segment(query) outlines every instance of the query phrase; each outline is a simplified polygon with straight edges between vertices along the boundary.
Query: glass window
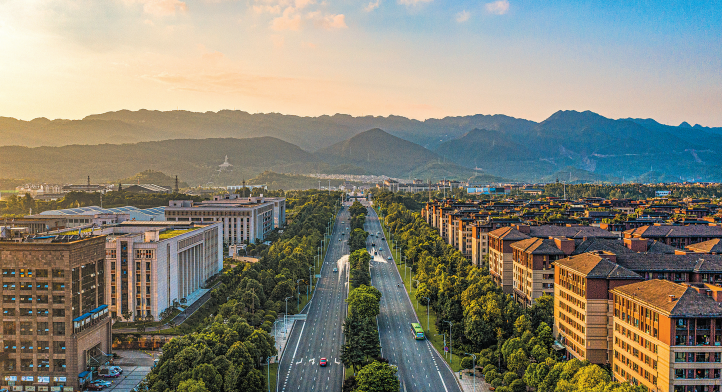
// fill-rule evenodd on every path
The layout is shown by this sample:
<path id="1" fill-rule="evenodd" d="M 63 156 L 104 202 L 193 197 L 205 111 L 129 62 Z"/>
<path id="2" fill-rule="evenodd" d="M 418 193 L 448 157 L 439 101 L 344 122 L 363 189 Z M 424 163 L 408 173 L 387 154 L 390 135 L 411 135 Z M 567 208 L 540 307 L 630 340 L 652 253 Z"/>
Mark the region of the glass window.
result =
<path id="1" fill-rule="evenodd" d="M 21 268 L 19 271 L 19 277 L 22 278 L 32 278 L 33 276 L 33 274 L 32 269 L 27 269 Z"/>
<path id="2" fill-rule="evenodd" d="M 16 275 L 16 270 L 14 269 L 4 269 L 3 268 L 2 273 L 3 278 L 14 278 Z"/>
<path id="3" fill-rule="evenodd" d="M 53 317 L 64 317 L 65 315 L 65 309 L 59 308 L 61 309 L 54 308 L 53 310 L 52 308 Z"/>
<path id="4" fill-rule="evenodd" d="M 34 285 L 33 284 L 32 282 L 20 282 L 20 290 L 32 290 Z"/>
<path id="5" fill-rule="evenodd" d="M 14 340 L 4 340 L 4 351 L 7 352 L 16 352 L 17 350 L 16 341 Z"/>
<path id="6" fill-rule="evenodd" d="M 50 366 L 50 359 L 44 358 L 39 358 L 38 361 L 38 371 L 43 372 L 49 372 Z"/>
<path id="7" fill-rule="evenodd" d="M 65 323 L 63 322 L 53 322 L 53 334 L 56 336 L 64 336 L 65 334 Z"/>
<path id="8" fill-rule="evenodd" d="M 16 296 L 14 295 L 3 295 L 3 303 L 14 303 L 16 300 Z"/>
<path id="9" fill-rule="evenodd" d="M 6 281 L 4 282 L 3 283 L 3 290 L 15 290 L 16 286 L 15 282 L 13 281 Z"/>
<path id="10" fill-rule="evenodd" d="M 64 341 L 54 341 L 53 344 L 53 350 L 54 354 L 58 354 L 65 353 L 66 350 L 65 343 Z"/>
<path id="11" fill-rule="evenodd" d="M 33 309 L 31 308 L 20 308 L 19 311 L 19 316 L 22 317 L 28 317 L 33 315 Z"/>
<path id="12" fill-rule="evenodd" d="M 20 335 L 32 335 L 34 330 L 34 323 L 32 322 L 20 322 Z"/>
<path id="13" fill-rule="evenodd" d="M 16 333 L 16 323 L 13 321 L 4 321 L 3 324 L 3 334 L 6 335 L 15 335 Z"/>
<path id="14" fill-rule="evenodd" d="M 37 335 L 48 335 L 49 333 L 49 323 L 47 322 L 38 322 L 37 325 Z"/>
<path id="15" fill-rule="evenodd" d="M 33 371 L 34 366 L 33 365 L 33 359 L 21 359 L 21 366 L 20 370 L 23 371 Z"/>
<path id="16" fill-rule="evenodd" d="M 33 353 L 34 349 L 33 342 L 31 341 L 22 341 L 21 344 L 21 352 L 24 353 Z"/>
<path id="17" fill-rule="evenodd" d="M 53 295 L 53 304 L 65 304 L 65 296 L 61 295 Z"/>
<path id="18" fill-rule="evenodd" d="M 54 359 L 53 362 L 53 372 L 60 373 L 65 373 L 66 369 L 66 363 L 65 359 Z"/>
<path id="19" fill-rule="evenodd" d="M 47 304 L 49 303 L 49 299 L 48 295 L 38 295 L 36 298 L 37 303 L 40 304 Z"/>
<path id="20" fill-rule="evenodd" d="M 49 353 L 49 342 L 47 341 L 38 341 L 37 344 L 37 349 L 38 353 Z"/>
<path id="21" fill-rule="evenodd" d="M 49 289 L 49 285 L 47 281 L 38 281 L 36 284 L 36 288 L 37 290 L 46 291 Z"/>
<path id="22" fill-rule="evenodd" d="M 55 278 L 63 278 L 65 275 L 65 271 L 62 269 L 53 269 L 52 272 L 52 277 Z"/>
<path id="23" fill-rule="evenodd" d="M 63 291 L 65 288 L 65 284 L 62 282 L 53 282 L 52 285 L 52 289 L 55 291 Z"/>
<path id="24" fill-rule="evenodd" d="M 25 304 L 31 304 L 33 301 L 33 296 L 31 295 L 21 295 L 20 298 L 20 303 Z"/>
<path id="25" fill-rule="evenodd" d="M 4 308 L 3 311 L 3 316 L 6 317 L 11 317 L 16 315 L 16 309 L 14 308 Z"/>
<path id="26" fill-rule="evenodd" d="M 37 278 L 45 278 L 49 277 L 48 270 L 46 269 L 36 269 L 35 273 Z"/>

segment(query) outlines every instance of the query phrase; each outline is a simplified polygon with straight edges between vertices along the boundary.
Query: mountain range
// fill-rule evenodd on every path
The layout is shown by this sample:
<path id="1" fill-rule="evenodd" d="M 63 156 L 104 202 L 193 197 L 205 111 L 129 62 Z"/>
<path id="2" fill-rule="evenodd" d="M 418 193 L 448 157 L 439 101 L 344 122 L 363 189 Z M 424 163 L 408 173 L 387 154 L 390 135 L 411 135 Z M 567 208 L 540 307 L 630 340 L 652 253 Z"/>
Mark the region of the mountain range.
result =
<path id="1" fill-rule="evenodd" d="M 719 157 L 722 152 L 722 129 L 684 123 L 678 126 L 664 125 L 650 119 L 610 119 L 592 112 L 559 111 L 540 123 L 501 115 L 475 115 L 419 121 L 398 116 L 378 117 L 356 117 L 339 114 L 331 116 L 305 117 L 277 114 L 254 114 L 229 110 L 201 113 L 177 111 L 124 110 L 89 116 L 81 120 L 51 120 L 40 118 L 29 122 L 0 116 L 0 160 L 1 177 L 63 182 L 80 181 L 88 175 L 100 181 L 113 181 L 149 169 L 179 176 L 192 185 L 211 183 L 236 183 L 268 171 L 293 174 L 314 172 L 348 174 L 374 174 L 405 178 L 437 179 L 446 178 L 466 179 L 475 175 L 494 180 L 552 181 L 557 178 L 568 181 L 690 180 L 721 181 L 722 173 Z M 218 170 L 226 154 L 233 170 Z"/>

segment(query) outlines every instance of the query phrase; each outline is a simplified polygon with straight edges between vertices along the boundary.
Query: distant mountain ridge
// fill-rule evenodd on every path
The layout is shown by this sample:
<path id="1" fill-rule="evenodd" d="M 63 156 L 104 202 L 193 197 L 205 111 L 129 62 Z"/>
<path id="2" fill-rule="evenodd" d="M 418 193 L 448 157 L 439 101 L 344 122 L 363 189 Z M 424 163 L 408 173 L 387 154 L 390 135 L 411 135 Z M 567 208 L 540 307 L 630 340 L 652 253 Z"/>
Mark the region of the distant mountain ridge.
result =
<path id="1" fill-rule="evenodd" d="M 610 119 L 590 111 L 558 111 L 540 123 L 502 115 L 480 115 L 449 117 L 419 121 L 399 116 L 377 117 L 372 116 L 356 117 L 340 114 L 331 116 L 305 117 L 274 113 L 258 114 L 228 110 L 200 113 L 181 111 L 122 110 L 89 116 L 81 120 L 51 120 L 40 118 L 28 122 L 0 116 L 0 145 L 51 146 L 67 146 L 60 150 L 36 150 L 48 152 L 40 160 L 47 160 L 55 154 L 60 168 L 66 171 L 64 175 L 52 174 L 52 178 L 74 178 L 75 168 L 66 169 L 68 165 L 84 166 L 82 149 L 99 144 L 93 151 L 107 150 L 109 144 L 134 143 L 144 152 L 145 143 L 165 141 L 220 139 L 247 140 L 266 138 L 287 144 L 281 150 L 293 145 L 293 151 L 273 162 L 264 159 L 276 153 L 271 150 L 233 172 L 255 176 L 267 170 L 285 173 L 317 172 L 347 174 L 382 174 L 407 178 L 440 178 L 452 176 L 460 179 L 480 173 L 527 181 L 541 181 L 560 172 L 579 170 L 577 178 L 604 181 L 624 181 L 657 178 L 687 180 L 722 181 L 722 129 L 684 123 L 677 126 L 663 125 L 652 119 Z M 43 178 L 40 163 L 32 161 L 22 170 L 0 158 L 0 167 L 9 167 L 3 178 Z M 150 168 L 174 175 L 173 168 L 166 169 L 162 161 L 141 167 L 125 161 L 110 180 L 126 177 Z M 195 168 L 199 163 L 170 155 L 169 161 Z M 200 182 L 200 172 L 184 178 L 190 183 Z M 18 148 L 7 150 L 10 157 L 17 156 L 24 162 Z M 117 150 L 132 151 L 117 146 L 105 156 L 110 157 Z M 371 129 L 382 133 L 362 135 Z"/>

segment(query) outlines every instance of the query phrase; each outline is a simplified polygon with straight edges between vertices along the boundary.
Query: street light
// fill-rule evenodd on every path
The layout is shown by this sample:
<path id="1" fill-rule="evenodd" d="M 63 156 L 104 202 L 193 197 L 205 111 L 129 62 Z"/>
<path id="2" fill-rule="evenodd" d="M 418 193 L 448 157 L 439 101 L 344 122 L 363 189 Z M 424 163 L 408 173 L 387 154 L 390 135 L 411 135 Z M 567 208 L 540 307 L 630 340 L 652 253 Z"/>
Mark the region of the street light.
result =
<path id="1" fill-rule="evenodd" d="M 417 300 L 417 305 L 416 309 L 418 310 L 418 298 L 416 294 L 419 292 L 418 291 L 418 285 L 420 284 L 419 280 L 413 279 L 412 280 L 417 283 L 417 286 L 415 291 L 414 292 L 415 294 L 414 294 Z"/>
<path id="2" fill-rule="evenodd" d="M 427 310 L 427 330 L 429 330 L 429 316 L 430 298 L 428 297 L 421 297 L 427 300 L 427 306 L 426 304 Z"/>
<path id="3" fill-rule="evenodd" d="M 473 387 L 473 391 L 475 392 L 475 385 L 476 373 L 475 364 L 476 356 L 475 354 L 465 353 L 465 355 L 469 356 L 469 355 L 473 357 L 473 362 L 472 369 L 474 374 Z"/>
<path id="4" fill-rule="evenodd" d="M 451 361 L 451 365 L 453 368 L 453 349 L 452 334 L 452 330 L 453 322 L 451 321 L 447 321 L 445 320 L 444 322 L 449 324 L 450 328 L 449 337 L 449 345 Z"/>
<path id="5" fill-rule="evenodd" d="M 303 281 L 303 279 L 298 279 L 296 280 L 297 292 L 297 310 L 300 311 L 300 309 L 298 309 L 300 306 L 300 286 L 297 284 L 301 281 Z"/>
<path id="6" fill-rule="evenodd" d="M 288 299 L 294 298 L 291 296 L 285 298 L 285 307 L 286 311 L 284 315 L 284 336 L 288 335 L 287 334 L 287 312 L 288 314 L 287 307 L 287 303 Z"/>
<path id="7" fill-rule="evenodd" d="M 277 334 L 276 323 L 281 322 L 281 320 L 277 320 L 273 322 L 274 338 L 274 347 L 277 341 Z"/>
<path id="8" fill-rule="evenodd" d="M 405 271 L 404 277 L 404 280 L 406 280 L 407 276 L 407 258 L 405 255 L 403 256 L 402 257 L 404 261 Z"/>
<path id="9" fill-rule="evenodd" d="M 312 269 L 314 268 L 309 266 L 309 284 L 307 287 L 307 303 L 309 299 L 308 299 L 311 288 L 312 290 L 313 280 L 313 275 Z"/>
<path id="10" fill-rule="evenodd" d="M 268 392 L 272 391 L 271 390 L 270 381 L 270 361 L 271 357 L 267 357 L 267 376 Z"/>

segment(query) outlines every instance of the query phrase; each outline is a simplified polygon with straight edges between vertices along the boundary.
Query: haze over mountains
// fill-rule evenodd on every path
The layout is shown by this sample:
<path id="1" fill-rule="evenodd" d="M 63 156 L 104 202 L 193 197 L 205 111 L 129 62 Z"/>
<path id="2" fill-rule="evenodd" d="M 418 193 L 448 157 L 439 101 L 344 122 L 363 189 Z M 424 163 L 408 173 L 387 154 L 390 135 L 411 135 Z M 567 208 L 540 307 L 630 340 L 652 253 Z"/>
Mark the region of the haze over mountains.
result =
<path id="1" fill-rule="evenodd" d="M 240 111 L 228 111 L 197 113 L 182 111 L 165 112 L 142 110 L 110 112 L 72 121 L 39 119 L 28 121 L 0 117 L 0 145 L 37 147 L 0 147 L 0 177 L 65 182 L 81 181 L 88 175 L 100 181 L 110 181 L 150 169 L 178 176 L 192 185 L 209 183 L 237 183 L 269 170 L 282 173 L 305 173 L 374 174 L 405 178 L 437 179 L 446 178 L 466 179 L 479 173 L 489 180 L 515 179 L 528 181 L 579 180 L 589 181 L 600 180 L 617 181 L 638 179 L 647 181 L 691 179 L 710 181 L 721 181 L 722 129 L 688 125 L 667 126 L 650 119 L 609 119 L 592 112 L 559 111 L 540 123 L 501 115 L 476 115 L 419 121 L 402 117 L 355 117 L 344 115 L 305 117 L 276 114 L 250 114 Z M 217 172 L 226 154 L 233 165 L 232 171 Z"/>

